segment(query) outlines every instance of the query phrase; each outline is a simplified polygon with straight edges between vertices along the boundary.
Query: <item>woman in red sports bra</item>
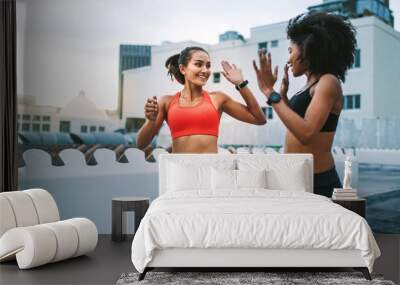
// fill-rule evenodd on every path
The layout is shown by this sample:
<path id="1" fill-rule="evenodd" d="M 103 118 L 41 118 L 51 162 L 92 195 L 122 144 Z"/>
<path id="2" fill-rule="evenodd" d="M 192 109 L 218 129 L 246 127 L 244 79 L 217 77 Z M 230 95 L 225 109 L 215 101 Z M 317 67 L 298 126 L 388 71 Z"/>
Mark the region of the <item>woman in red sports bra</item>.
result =
<path id="1" fill-rule="evenodd" d="M 141 150 L 148 146 L 161 127 L 164 120 L 168 123 L 172 137 L 172 153 L 218 153 L 217 139 L 221 114 L 224 112 L 237 119 L 251 124 L 262 125 L 266 123 L 266 118 L 250 89 L 246 86 L 248 82 L 244 80 L 241 70 L 225 61 L 221 63 L 224 71 L 222 73 L 227 80 L 236 86 L 247 105 L 236 102 L 227 95 L 219 91 L 207 93 L 203 88 L 211 74 L 211 66 L 208 53 L 202 47 L 187 47 L 182 52 L 167 59 L 166 64 L 169 74 L 185 87 L 174 95 L 162 96 L 158 103 L 156 97 L 148 98 L 144 108 L 146 121 L 137 134 L 137 145 Z"/>

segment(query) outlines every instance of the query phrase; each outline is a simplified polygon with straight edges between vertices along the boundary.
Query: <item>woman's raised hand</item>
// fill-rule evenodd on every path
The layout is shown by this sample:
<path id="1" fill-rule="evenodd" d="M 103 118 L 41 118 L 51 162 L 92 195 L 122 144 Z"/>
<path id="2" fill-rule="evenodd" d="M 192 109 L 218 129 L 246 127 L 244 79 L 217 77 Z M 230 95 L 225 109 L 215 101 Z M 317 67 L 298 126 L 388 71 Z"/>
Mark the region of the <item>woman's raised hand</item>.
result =
<path id="1" fill-rule="evenodd" d="M 281 96 L 286 97 L 287 97 L 287 94 L 289 86 L 289 79 L 288 72 L 289 66 L 286 64 L 285 63 L 284 70 L 284 76 L 283 76 L 280 88 L 280 92 Z"/>
<path id="2" fill-rule="evenodd" d="M 151 121 L 155 121 L 156 118 L 159 110 L 159 108 L 156 95 L 151 98 L 148 98 L 144 108 L 146 118 Z"/>
<path id="3" fill-rule="evenodd" d="M 253 60 L 253 66 L 256 73 L 257 77 L 258 84 L 260 91 L 264 93 L 267 97 L 273 90 L 274 85 L 277 80 L 278 70 L 278 66 L 275 67 L 273 72 L 271 67 L 272 63 L 271 54 L 269 53 L 267 54 L 265 49 L 261 49 L 259 52 L 259 62 L 260 68 L 257 67 L 255 60 Z"/>
<path id="4" fill-rule="evenodd" d="M 231 64 L 228 62 L 223 60 L 221 63 L 223 69 L 222 73 L 226 79 L 230 82 L 235 85 L 238 85 L 244 81 L 241 69 L 237 68 L 235 64 Z"/>

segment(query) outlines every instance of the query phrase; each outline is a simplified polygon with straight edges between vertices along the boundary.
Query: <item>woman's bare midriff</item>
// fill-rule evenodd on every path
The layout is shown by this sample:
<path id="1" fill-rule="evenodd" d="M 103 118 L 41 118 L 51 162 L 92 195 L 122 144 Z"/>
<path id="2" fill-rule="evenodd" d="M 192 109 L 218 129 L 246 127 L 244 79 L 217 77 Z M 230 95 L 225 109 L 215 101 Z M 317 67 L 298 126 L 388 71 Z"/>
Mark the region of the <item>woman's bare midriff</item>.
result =
<path id="1" fill-rule="evenodd" d="M 189 136 L 185 136 L 174 139 L 172 145 L 172 153 L 217 153 L 218 151 L 217 141 L 217 137 L 210 135 L 191 135 Z"/>
<path id="2" fill-rule="evenodd" d="M 287 131 L 285 143 L 285 153 L 309 153 L 313 154 L 314 173 L 320 173 L 332 169 L 334 166 L 334 160 L 331 151 L 332 144 L 335 132 L 321 132 L 314 137 L 307 145 L 303 145 L 291 132 Z"/>

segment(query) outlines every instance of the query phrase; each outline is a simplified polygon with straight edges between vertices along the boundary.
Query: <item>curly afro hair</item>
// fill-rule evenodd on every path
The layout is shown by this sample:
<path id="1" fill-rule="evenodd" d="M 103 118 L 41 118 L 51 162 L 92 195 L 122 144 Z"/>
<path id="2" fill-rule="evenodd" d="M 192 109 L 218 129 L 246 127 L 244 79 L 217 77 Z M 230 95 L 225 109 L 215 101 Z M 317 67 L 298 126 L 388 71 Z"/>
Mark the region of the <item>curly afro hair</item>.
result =
<path id="1" fill-rule="evenodd" d="M 319 12 L 311 12 L 296 16 L 290 20 L 287 29 L 287 37 L 294 43 L 300 46 L 302 56 L 301 61 L 310 72 L 314 74 L 324 74 L 329 73 L 334 75 L 344 82 L 346 71 L 353 65 L 356 45 L 356 40 L 355 36 L 356 32 L 354 27 L 349 20 L 341 16 Z"/>

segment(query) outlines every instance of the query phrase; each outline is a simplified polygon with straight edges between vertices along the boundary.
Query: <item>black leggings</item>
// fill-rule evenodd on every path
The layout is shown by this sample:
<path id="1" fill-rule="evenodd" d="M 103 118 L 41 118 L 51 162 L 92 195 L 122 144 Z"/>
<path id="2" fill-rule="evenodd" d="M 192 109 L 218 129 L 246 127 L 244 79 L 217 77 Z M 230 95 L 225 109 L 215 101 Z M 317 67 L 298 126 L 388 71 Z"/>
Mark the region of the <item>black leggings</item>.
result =
<path id="1" fill-rule="evenodd" d="M 335 168 L 334 166 L 333 168 L 327 171 L 320 173 L 314 174 L 314 194 L 322 195 L 330 198 L 332 196 L 333 188 L 342 188 L 342 185 Z"/>

